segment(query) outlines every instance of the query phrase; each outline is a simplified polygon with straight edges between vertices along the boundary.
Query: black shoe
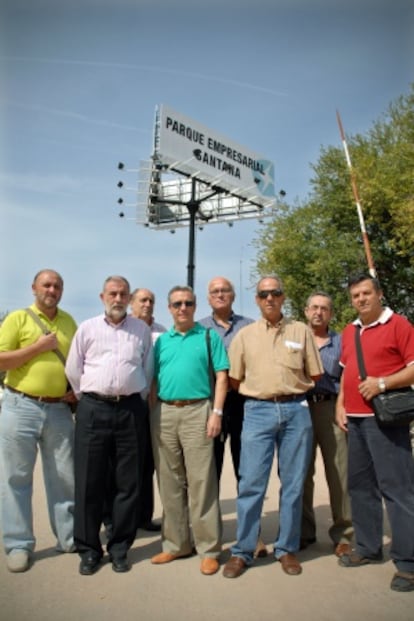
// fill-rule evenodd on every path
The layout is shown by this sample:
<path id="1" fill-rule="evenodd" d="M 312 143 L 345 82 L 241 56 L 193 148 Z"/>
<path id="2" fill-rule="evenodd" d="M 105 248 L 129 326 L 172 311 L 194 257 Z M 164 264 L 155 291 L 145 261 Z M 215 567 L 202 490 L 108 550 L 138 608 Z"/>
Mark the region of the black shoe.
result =
<path id="1" fill-rule="evenodd" d="M 352 554 L 345 554 L 339 557 L 338 562 L 341 566 L 346 567 L 358 567 L 369 564 L 382 563 L 383 561 L 383 556 L 381 552 L 376 555 L 371 557 L 365 557 L 355 552 L 350 553 Z"/>
<path id="2" fill-rule="evenodd" d="M 160 532 L 161 530 L 161 525 L 156 523 L 152 521 L 150 521 L 139 525 L 139 528 L 146 531 L 153 532 Z"/>
<path id="3" fill-rule="evenodd" d="M 118 558 L 111 558 L 113 572 L 114 571 L 118 573 L 123 573 L 128 572 L 131 568 L 131 567 L 127 559 L 127 557 L 122 557 Z"/>
<path id="4" fill-rule="evenodd" d="M 300 541 L 300 550 L 303 550 L 307 548 L 308 546 L 313 544 L 316 543 L 316 537 L 313 537 L 309 538 L 301 538 Z"/>
<path id="5" fill-rule="evenodd" d="M 81 556 L 81 561 L 79 567 L 79 573 L 82 575 L 93 575 L 99 569 L 100 563 L 100 559 L 94 555 L 88 554 L 82 557 Z"/>

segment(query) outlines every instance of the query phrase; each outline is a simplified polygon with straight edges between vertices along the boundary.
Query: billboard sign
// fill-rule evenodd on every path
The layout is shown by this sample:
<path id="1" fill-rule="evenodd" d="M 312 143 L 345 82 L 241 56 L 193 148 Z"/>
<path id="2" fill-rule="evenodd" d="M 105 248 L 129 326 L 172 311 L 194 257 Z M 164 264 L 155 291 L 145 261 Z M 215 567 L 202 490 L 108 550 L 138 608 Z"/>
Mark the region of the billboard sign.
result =
<path id="1" fill-rule="evenodd" d="M 274 165 L 269 159 L 240 145 L 224 136 L 177 112 L 163 104 L 159 109 L 155 129 L 155 143 L 154 159 L 169 169 L 194 178 L 213 187 L 217 187 L 243 199 L 262 206 L 267 206 L 275 201 L 274 174 Z"/>

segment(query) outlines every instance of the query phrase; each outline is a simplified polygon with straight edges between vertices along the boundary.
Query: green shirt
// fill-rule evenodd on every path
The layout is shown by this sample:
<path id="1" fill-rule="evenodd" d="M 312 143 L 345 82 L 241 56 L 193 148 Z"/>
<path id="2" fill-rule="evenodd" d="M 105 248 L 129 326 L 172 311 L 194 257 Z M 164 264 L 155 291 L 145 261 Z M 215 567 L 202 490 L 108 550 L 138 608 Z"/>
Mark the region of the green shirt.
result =
<path id="1" fill-rule="evenodd" d="M 206 328 L 196 323 L 191 329 L 183 335 L 172 328 L 161 335 L 156 342 L 154 350 L 155 360 L 155 376 L 158 387 L 158 397 L 162 400 L 198 399 L 210 398 L 210 385 L 207 344 L 206 337 Z M 229 369 L 228 359 L 221 337 L 212 329 L 210 335 L 213 368 L 216 372 Z"/>
<path id="2" fill-rule="evenodd" d="M 63 364 L 52 350 L 39 354 L 18 368 L 7 371 L 4 384 L 33 396 L 40 396 L 61 397 L 67 392 L 67 381 Z M 23 308 L 9 314 L 3 322 L 0 328 L 0 351 L 12 351 L 23 348 L 36 342 L 43 333 L 39 327 Z M 76 330 L 76 324 L 73 318 L 67 313 L 59 309 L 53 320 L 48 319 L 34 304 L 30 307 L 50 331 L 56 334 L 58 341 L 58 347 L 66 359 L 71 341 Z"/>

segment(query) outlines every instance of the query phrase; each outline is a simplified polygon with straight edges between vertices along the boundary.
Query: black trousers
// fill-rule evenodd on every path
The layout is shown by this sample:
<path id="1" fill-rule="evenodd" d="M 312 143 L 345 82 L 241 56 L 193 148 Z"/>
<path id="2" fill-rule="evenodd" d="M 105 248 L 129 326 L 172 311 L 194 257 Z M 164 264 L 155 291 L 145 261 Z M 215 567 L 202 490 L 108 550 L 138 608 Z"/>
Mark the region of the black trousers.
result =
<path id="1" fill-rule="evenodd" d="M 144 440 L 144 456 L 142 472 L 142 482 L 138 505 L 138 526 L 144 526 L 152 521 L 154 506 L 154 496 L 153 477 L 155 469 L 152 447 L 151 438 L 149 418 L 149 409 L 147 403 L 145 403 L 146 413 L 143 432 Z"/>
<path id="2" fill-rule="evenodd" d="M 223 465 L 225 445 L 228 436 L 230 439 L 230 447 L 234 473 L 238 482 L 239 478 L 239 469 L 241 441 L 245 397 L 234 390 L 230 390 L 227 394 L 223 408 L 222 433 L 214 439 L 214 451 L 218 480 L 220 481 Z"/>
<path id="3" fill-rule="evenodd" d="M 91 552 L 99 558 L 103 555 L 100 539 L 100 530 L 104 513 L 104 504 L 110 467 L 113 467 L 113 492 L 111 512 L 112 535 L 107 544 L 107 551 L 115 558 L 125 556 L 135 538 L 138 517 L 137 512 L 142 473 L 144 439 L 143 434 L 146 413 L 145 406 L 139 394 L 135 394 L 118 402 L 100 401 L 86 394 L 82 396 L 77 407 L 75 433 L 75 493 L 74 540 L 80 555 Z"/>
<path id="4" fill-rule="evenodd" d="M 147 402 L 145 400 L 144 405 L 146 411 L 143 429 L 143 451 L 142 480 L 138 503 L 138 527 L 143 527 L 152 521 L 154 506 L 154 490 L 153 479 L 155 468 L 152 448 L 149 417 L 149 410 Z M 112 506 L 114 495 L 115 486 L 114 481 L 114 472 L 111 464 L 108 469 L 107 486 L 105 497 L 104 506 L 103 522 L 105 526 L 112 527 Z"/>

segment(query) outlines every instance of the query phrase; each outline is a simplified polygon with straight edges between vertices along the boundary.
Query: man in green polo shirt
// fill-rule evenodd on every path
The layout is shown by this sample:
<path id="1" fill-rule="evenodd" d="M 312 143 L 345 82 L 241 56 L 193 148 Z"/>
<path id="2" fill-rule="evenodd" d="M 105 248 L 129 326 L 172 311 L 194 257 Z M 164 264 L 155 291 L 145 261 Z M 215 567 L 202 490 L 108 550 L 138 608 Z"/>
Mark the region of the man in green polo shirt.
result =
<path id="1" fill-rule="evenodd" d="M 177 286 L 170 290 L 168 298 L 169 308 L 175 325 L 159 337 L 155 345 L 155 378 L 151 395 L 151 428 L 154 456 L 161 500 L 163 505 L 162 541 L 163 551 L 152 558 L 153 564 L 163 564 L 191 554 L 192 546 L 189 519 L 191 523 L 195 547 L 201 559 L 201 573 L 208 575 L 216 573 L 219 568 L 218 558 L 221 550 L 221 520 L 218 495 L 218 485 L 214 457 L 214 439 L 221 431 L 222 408 L 227 391 L 228 358 L 220 336 L 214 331 L 209 332 L 211 349 L 211 365 L 215 373 L 215 386 L 213 391 L 210 380 L 207 329 L 194 321 L 196 302 L 192 288 L 185 286 Z"/>
<path id="2" fill-rule="evenodd" d="M 57 550 L 61 552 L 73 551 L 73 517 L 74 495 L 73 450 L 73 419 L 69 405 L 74 399 L 73 392 L 67 390 L 64 363 L 76 326 L 72 317 L 57 307 L 63 293 L 63 280 L 57 272 L 47 269 L 36 274 L 32 286 L 34 303 L 30 308 L 14 311 L 7 316 L 0 329 L 0 370 L 6 370 L 5 388 L 0 419 L 0 504 L 3 543 L 7 558 L 7 567 L 12 572 L 23 572 L 29 568 L 35 546 L 32 511 L 33 474 L 38 448 L 41 452 L 51 528 L 57 539 Z"/>

